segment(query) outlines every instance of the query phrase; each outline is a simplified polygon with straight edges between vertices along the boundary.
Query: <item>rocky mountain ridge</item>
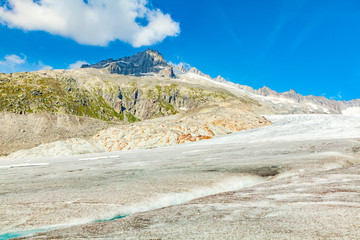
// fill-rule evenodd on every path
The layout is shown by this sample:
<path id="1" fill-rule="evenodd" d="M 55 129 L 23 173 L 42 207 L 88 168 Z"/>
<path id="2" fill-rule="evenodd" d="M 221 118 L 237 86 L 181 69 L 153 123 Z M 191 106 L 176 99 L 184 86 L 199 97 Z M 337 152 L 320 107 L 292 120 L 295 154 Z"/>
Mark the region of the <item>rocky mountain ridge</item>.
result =
<path id="1" fill-rule="evenodd" d="M 160 73 L 165 76 L 175 77 L 171 66 L 167 64 L 166 60 L 164 58 L 158 51 L 149 49 L 147 51 L 141 52 L 129 57 L 123 57 L 116 60 L 110 59 L 104 60 L 92 65 L 86 64 L 80 68 L 96 68 L 100 69 L 105 68 L 111 73 L 121 74 L 126 75 L 133 75 L 140 76 L 149 73 Z"/>
<path id="2" fill-rule="evenodd" d="M 342 110 L 352 107 L 360 107 L 360 99 L 357 99 L 349 101 L 337 101 L 332 99 L 328 99 L 322 96 L 312 96 L 314 95 L 304 96 L 299 94 L 292 89 L 286 92 L 279 93 L 265 86 L 259 89 L 254 89 L 249 86 L 233 83 L 228 81 L 219 75 L 217 78 L 213 78 L 194 67 L 187 68 L 182 64 L 177 66 L 168 64 L 162 55 L 158 51 L 149 49 L 145 51 L 138 53 L 131 57 L 126 57 L 116 60 L 110 59 L 91 65 L 84 65 L 83 68 L 101 68 L 105 69 L 111 73 L 123 74 L 125 75 L 158 74 L 163 77 L 180 78 L 187 74 L 193 74 L 217 82 L 221 83 L 243 90 L 246 95 L 257 98 L 266 102 L 274 102 L 272 98 L 281 98 L 279 99 L 275 99 L 276 106 L 272 106 L 277 112 L 282 113 L 342 113 Z M 284 99 L 287 100 L 287 106 L 284 106 L 285 110 L 279 110 L 279 103 L 284 104 Z M 293 102 L 296 106 L 288 106 Z M 267 99 L 261 98 L 261 96 L 269 98 Z M 305 108 L 299 111 L 299 107 Z"/>
<path id="3" fill-rule="evenodd" d="M 291 89 L 288 91 L 281 93 L 279 93 L 269 88 L 265 87 L 258 89 L 252 89 L 246 86 L 247 91 L 257 94 L 262 96 L 277 97 L 294 100 L 296 103 L 303 104 L 314 104 L 328 109 L 336 113 L 342 113 L 342 111 L 348 108 L 356 107 L 360 107 L 360 99 L 356 99 L 348 101 L 343 100 L 341 101 L 327 98 L 323 96 L 319 96 L 309 95 L 305 96 L 298 93 L 295 90 Z M 238 87 L 243 88 L 242 85 Z"/>
<path id="4" fill-rule="evenodd" d="M 80 69 L 73 71 L 47 71 L 27 73 L 0 74 L 0 111 L 20 114 L 37 113 L 69 114 L 79 116 L 84 116 L 108 121 L 113 120 L 132 122 L 166 116 L 203 106 L 229 100 L 235 98 L 242 99 L 223 89 L 217 88 L 209 88 L 182 83 L 178 81 L 169 81 L 166 77 L 159 75 L 157 80 L 154 76 L 132 77 L 122 76 L 118 74 L 99 73 L 90 69 Z"/>
<path id="5" fill-rule="evenodd" d="M 126 131 L 130 137 L 123 139 L 109 130 L 102 133 L 98 139 L 104 139 L 104 146 L 114 146 L 105 149 L 128 150 L 140 147 L 157 147 L 159 139 L 166 144 L 182 143 L 188 141 L 205 139 L 217 136 L 213 131 L 223 134 L 264 125 L 251 125 L 251 121 L 258 121 L 258 117 L 265 114 L 337 113 L 341 113 L 346 108 L 360 106 L 360 100 L 354 100 L 350 102 L 330 100 L 323 97 L 303 96 L 293 90 L 283 93 L 278 93 L 266 87 L 256 90 L 248 86 L 232 83 L 220 76 L 213 78 L 194 67 L 176 66 L 167 63 L 162 55 L 154 50 L 147 50 L 130 57 L 120 58 L 116 60 L 110 59 L 91 65 L 86 65 L 79 69 L 67 70 L 46 70 L 42 71 L 7 74 L 0 74 L 0 112 L 19 114 L 17 115 L 39 114 L 68 115 L 92 118 L 118 124 L 136 123 L 134 127 L 130 126 L 117 126 L 117 132 Z M 205 110 L 214 108 L 218 109 L 205 116 L 199 121 L 187 118 L 186 122 L 179 123 L 175 121 L 183 114 L 201 109 Z M 80 134 L 69 134 L 69 137 L 80 137 L 94 135 L 93 131 L 88 133 L 79 127 Z M 146 141 L 141 141 L 141 134 L 149 131 L 156 135 Z M 139 121 L 151 120 L 159 118 L 158 122 L 142 125 Z M 59 130 L 49 141 L 63 139 Z M 87 144 L 88 139 L 79 139 L 78 143 L 87 145 L 89 152 L 92 145 Z M 175 116 L 171 124 L 160 123 L 167 121 L 165 117 Z M 227 115 L 232 111 L 241 113 L 241 117 Z M 222 118 L 222 121 L 216 120 L 206 123 L 211 117 Z M 236 107 L 228 108 L 222 107 L 231 102 Z M 9 154 L 8 149 L 0 149 L 0 153 Z M 16 138 L 15 146 L 21 146 Z M 199 117 L 205 115 L 198 111 Z M 8 133 L 15 136 L 18 132 Z M 37 143 L 45 143 L 40 139 Z M 101 128 L 107 128 L 105 123 Z M 90 121 L 88 125 L 96 123 Z M 251 116 L 248 120 L 245 115 Z"/>
<path id="6" fill-rule="evenodd" d="M 216 105 L 232 101 L 242 104 L 249 104 L 257 107 L 258 103 L 250 98 L 237 96 L 225 89 L 214 86 L 206 86 L 163 75 L 161 71 L 157 74 L 152 72 L 142 75 L 111 74 L 106 68 L 92 68 L 88 67 L 74 70 L 46 70 L 35 72 L 27 72 L 8 74 L 0 74 L 0 110 L 4 115 L 0 131 L 4 139 L 0 145 L 0 155 L 6 155 L 14 151 L 33 147 L 53 141 L 79 137 L 87 138 L 95 134 L 97 130 L 104 129 L 116 124 L 118 129 L 124 128 L 120 125 L 179 114 L 212 105 Z M 56 122 L 66 125 L 67 121 L 71 127 L 75 121 L 80 121 L 78 117 L 86 117 L 80 122 L 86 122 L 76 127 L 61 128 Z M 162 64 L 162 59 L 155 56 L 153 62 Z M 17 124 L 23 125 L 21 129 L 17 127 L 8 127 Z M 44 126 L 36 125 L 40 118 Z M 90 129 L 86 129 L 86 126 L 95 126 Z M 85 143 L 87 139 L 83 139 L 79 142 Z M 135 59 L 140 59 L 140 53 Z M 50 117 L 39 117 L 43 115 Z M 66 115 L 70 117 L 61 117 Z"/>
<path id="7" fill-rule="evenodd" d="M 182 64 L 175 69 L 183 73 L 193 73 L 206 78 L 210 80 L 229 85 L 229 86 L 244 90 L 244 94 L 246 94 L 251 97 L 256 97 L 256 95 L 265 97 L 269 97 L 270 100 L 272 97 L 279 98 L 288 99 L 293 101 L 298 104 L 312 105 L 314 107 L 322 108 L 326 109 L 324 113 L 342 113 L 342 111 L 348 108 L 356 107 L 360 107 L 360 99 L 356 99 L 348 101 L 343 100 L 341 101 L 336 100 L 327 98 L 323 96 L 319 96 L 309 95 L 305 96 L 298 93 L 293 89 L 282 93 L 277 92 L 265 86 L 259 89 L 255 89 L 249 86 L 245 85 L 238 84 L 228 81 L 220 75 L 216 78 L 212 78 L 208 75 L 203 73 L 198 69 L 193 67 L 187 70 Z M 267 99 L 262 98 L 263 101 Z"/>
<path id="8" fill-rule="evenodd" d="M 285 114 L 290 113 L 340 113 L 347 108 L 360 106 L 360 100 L 338 101 L 319 96 L 304 96 L 292 90 L 283 93 L 279 93 L 267 87 L 256 89 L 251 87 L 230 82 L 220 76 L 213 78 L 194 67 L 188 68 L 183 65 L 175 66 L 167 63 L 165 59 L 158 51 L 149 49 L 129 57 L 123 57 L 116 60 L 110 59 L 91 65 L 83 65 L 81 69 L 64 71 L 47 71 L 28 73 L 0 74 L 0 111 L 20 113 L 52 113 L 59 114 L 63 113 L 80 116 L 86 116 L 103 120 L 123 120 L 131 122 L 176 114 L 184 109 L 191 109 L 235 97 L 254 99 L 272 110 L 263 113 Z M 210 84 L 217 87 L 209 92 L 203 89 Z M 161 84 L 148 84 L 144 82 L 160 81 Z M 192 86 L 183 87 L 184 83 L 195 84 L 196 88 Z M 87 79 L 78 80 L 85 75 Z M 106 80 L 112 75 L 111 81 Z"/>

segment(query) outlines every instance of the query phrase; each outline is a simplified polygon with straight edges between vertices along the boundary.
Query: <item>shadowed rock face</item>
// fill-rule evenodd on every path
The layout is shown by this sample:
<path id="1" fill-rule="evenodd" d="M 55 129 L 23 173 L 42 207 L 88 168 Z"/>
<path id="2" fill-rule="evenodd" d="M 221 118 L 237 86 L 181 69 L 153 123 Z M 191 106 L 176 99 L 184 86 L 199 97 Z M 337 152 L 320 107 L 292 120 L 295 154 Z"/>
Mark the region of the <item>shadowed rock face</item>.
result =
<path id="1" fill-rule="evenodd" d="M 168 67 L 164 69 L 159 72 L 159 75 L 162 77 L 176 78 L 176 76 L 175 75 L 172 67 Z"/>
<path id="2" fill-rule="evenodd" d="M 111 59 L 105 60 L 95 64 L 91 65 L 83 65 L 82 68 L 105 68 L 111 73 L 129 75 L 141 75 L 145 73 L 159 73 L 163 69 L 172 69 L 167 63 L 162 55 L 158 51 L 149 49 L 147 51 L 141 52 L 129 57 L 125 57 L 115 60 Z M 169 74 L 172 78 L 175 74 Z"/>

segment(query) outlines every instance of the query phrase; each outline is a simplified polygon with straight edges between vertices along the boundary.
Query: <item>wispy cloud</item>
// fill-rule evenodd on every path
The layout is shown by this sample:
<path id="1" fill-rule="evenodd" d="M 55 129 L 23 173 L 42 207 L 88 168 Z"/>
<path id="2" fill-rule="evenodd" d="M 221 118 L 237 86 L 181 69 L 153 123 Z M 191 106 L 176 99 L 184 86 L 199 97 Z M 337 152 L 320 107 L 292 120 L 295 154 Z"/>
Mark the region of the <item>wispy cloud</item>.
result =
<path id="1" fill-rule="evenodd" d="M 41 61 L 39 61 L 36 63 L 30 63 L 27 61 L 27 57 L 24 55 L 20 56 L 15 54 L 10 54 L 12 55 L 7 55 L 2 59 L 4 60 L 0 60 L 0 72 L 8 73 L 10 72 L 29 71 L 46 70 L 53 69 L 53 67 L 45 64 Z"/>
<path id="2" fill-rule="evenodd" d="M 185 62 L 174 63 L 170 61 L 168 62 L 171 66 L 172 65 L 179 68 L 183 66 L 188 70 L 192 67 L 191 65 Z"/>
<path id="3" fill-rule="evenodd" d="M 338 100 L 342 100 L 342 93 L 340 92 L 338 92 L 336 96 L 331 96 L 330 99 L 336 100 L 340 101 Z"/>
<path id="4" fill-rule="evenodd" d="M 90 0 L 86 1 L 80 0 L 39 0 L 35 1 L 31 0 L 8 0 L 0 5 L 0 23 L 6 24 L 9 28 L 17 28 L 29 31 L 36 31 L 40 30 L 72 39 L 81 44 L 92 45 L 105 46 L 110 42 L 117 40 L 129 43 L 135 47 L 150 45 L 163 41 L 166 37 L 173 36 L 177 36 L 180 32 L 180 28 L 179 23 L 174 21 L 169 14 L 165 14 L 159 9 L 150 9 L 146 0 Z"/>
<path id="5" fill-rule="evenodd" d="M 221 20 L 225 29 L 230 35 L 238 46 L 242 48 L 243 46 L 243 45 L 239 37 L 234 29 L 233 25 L 228 17 L 228 13 L 227 15 L 224 10 L 218 0 L 210 0 L 211 3 L 215 6 L 216 12 L 217 13 L 216 16 L 221 18 Z"/>
<path id="6" fill-rule="evenodd" d="M 300 31 L 297 37 L 294 42 L 290 45 L 289 52 L 289 54 L 291 54 L 295 52 L 301 45 L 306 39 L 310 33 L 314 30 L 316 26 L 314 23 L 310 23 L 304 28 Z"/>
<path id="7" fill-rule="evenodd" d="M 4 60 L 0 61 L 0 64 L 4 66 L 13 67 L 17 65 L 21 65 L 25 63 L 26 63 L 26 56 L 23 56 L 21 57 L 17 55 L 13 54 L 11 55 L 6 55 L 4 58 Z"/>
<path id="8" fill-rule="evenodd" d="M 19 66 L 22 67 L 27 64 L 26 57 L 25 55 L 20 56 L 13 54 L 9 55 L 6 55 L 3 60 L 0 60 L 0 71 L 3 72 L 15 72 L 16 70 Z"/>
<path id="9" fill-rule="evenodd" d="M 290 21 L 298 15 L 307 3 L 307 0 L 295 0 L 291 1 L 284 1 L 281 7 L 280 12 L 276 21 L 274 22 L 272 31 L 265 45 L 265 49 L 260 56 L 261 61 L 262 60 L 266 58 L 266 57 L 273 48 L 274 46 L 277 42 L 283 30 L 286 28 Z"/>
<path id="10" fill-rule="evenodd" d="M 38 70 L 49 70 L 53 69 L 53 67 L 49 65 L 44 64 L 42 61 L 39 61 L 37 66 Z"/>
<path id="11" fill-rule="evenodd" d="M 318 14 L 314 14 L 312 15 L 307 17 L 307 23 L 304 23 L 305 27 L 298 31 L 298 34 L 295 40 L 289 47 L 289 54 L 291 54 L 295 52 L 303 43 L 305 41 L 306 41 L 311 33 L 315 32 L 315 30 L 323 24 L 325 20 L 324 17 L 324 15 Z"/>
<path id="12" fill-rule="evenodd" d="M 337 96 L 339 98 L 337 99 L 342 99 L 342 93 L 340 91 Z"/>
<path id="13" fill-rule="evenodd" d="M 68 68 L 69 69 L 75 69 L 79 68 L 83 65 L 85 64 L 89 64 L 89 63 L 85 61 L 79 60 L 80 61 L 76 61 L 76 62 L 69 65 Z"/>

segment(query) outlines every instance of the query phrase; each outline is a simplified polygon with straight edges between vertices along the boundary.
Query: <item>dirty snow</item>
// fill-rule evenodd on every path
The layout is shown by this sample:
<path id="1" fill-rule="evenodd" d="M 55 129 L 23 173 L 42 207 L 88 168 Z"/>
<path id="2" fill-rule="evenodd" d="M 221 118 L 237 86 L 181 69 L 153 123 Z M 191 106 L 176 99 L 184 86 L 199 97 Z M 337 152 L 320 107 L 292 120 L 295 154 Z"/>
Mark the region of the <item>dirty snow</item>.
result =
<path id="1" fill-rule="evenodd" d="M 343 224 L 336 221 L 339 227 L 338 236 L 346 236 L 347 230 L 343 227 L 352 222 L 357 223 L 356 216 L 347 213 L 357 211 L 354 207 L 358 205 L 356 189 L 360 187 L 360 181 L 356 168 L 359 161 L 357 153 L 360 148 L 360 118 L 355 116 L 335 115 L 284 115 L 282 116 L 267 116 L 274 124 L 267 127 L 235 133 L 214 139 L 155 149 L 51 158 L 7 159 L 0 161 L 0 167 L 25 164 L 25 167 L 0 168 L 0 233 L 5 233 L 45 228 L 58 225 L 85 224 L 79 228 L 64 228 L 53 232 L 62 238 L 76 238 L 78 233 L 83 233 L 82 237 L 97 238 L 95 237 L 112 238 L 120 235 L 135 238 L 142 236 L 149 238 L 174 238 L 181 239 L 191 235 L 196 226 L 203 233 L 214 230 L 216 234 L 232 233 L 229 238 L 243 237 L 238 230 L 239 225 L 235 221 L 242 220 L 244 229 L 249 229 L 254 226 L 253 217 L 264 231 L 257 235 L 259 239 L 282 236 L 266 230 L 268 225 L 274 229 L 288 229 L 287 238 L 293 238 L 297 233 L 292 226 L 299 226 L 299 236 L 310 236 L 301 230 L 301 226 L 307 226 L 305 219 L 319 219 L 317 213 L 331 219 L 341 214 Z M 119 221 L 91 224 L 89 230 L 98 226 L 110 226 L 94 231 L 87 232 L 88 223 L 98 219 L 104 219 L 122 213 L 132 214 L 125 222 Z M 116 224 L 136 222 L 137 213 L 159 224 L 135 230 L 131 227 Z M 322 224 L 313 222 L 313 230 L 309 230 L 311 235 L 331 228 L 327 220 Z M 310 203 L 304 206 L 309 210 L 304 212 L 293 208 L 299 200 Z M 337 209 L 333 209 L 330 204 L 311 204 L 320 201 L 336 203 Z M 207 205 L 207 201 L 221 205 L 217 210 Z M 181 231 L 184 236 L 162 234 L 174 234 Z M 319 191 L 329 190 L 326 196 Z M 356 237 L 356 231 L 347 236 Z M 172 208 L 166 207 L 174 204 L 180 204 Z M 293 214 L 294 218 L 289 219 L 285 217 Z M 192 205 L 180 203 L 191 201 Z M 224 225 L 223 218 L 229 223 Z M 338 208 L 345 205 L 347 209 Z M 256 203 L 262 206 L 259 210 Z M 273 218 L 277 221 L 266 221 Z M 286 225 L 286 221 L 294 225 Z M 178 221 L 183 227 L 176 225 Z M 207 237 L 202 234 L 199 238 Z M 349 205 L 343 202 L 350 201 Z"/>

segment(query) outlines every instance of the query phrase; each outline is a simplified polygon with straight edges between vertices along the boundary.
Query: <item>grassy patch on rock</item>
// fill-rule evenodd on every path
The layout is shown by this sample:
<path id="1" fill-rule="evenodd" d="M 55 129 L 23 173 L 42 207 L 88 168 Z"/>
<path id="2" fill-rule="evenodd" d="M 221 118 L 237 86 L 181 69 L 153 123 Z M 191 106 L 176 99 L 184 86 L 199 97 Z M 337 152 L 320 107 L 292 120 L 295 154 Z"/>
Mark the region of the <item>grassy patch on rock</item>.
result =
<path id="1" fill-rule="evenodd" d="M 0 111 L 22 114 L 31 113 L 44 113 L 67 114 L 90 117 L 108 121 L 109 120 L 120 119 L 121 115 L 112 108 L 102 97 L 92 93 L 84 88 L 78 87 L 75 80 L 71 78 L 55 78 L 34 73 L 17 73 L 13 74 L 0 74 Z"/>
<path id="2" fill-rule="evenodd" d="M 208 89 L 201 87 L 171 82 L 167 83 L 138 82 L 143 79 L 128 78 L 128 82 L 109 81 L 108 79 L 98 80 L 93 80 L 91 76 L 84 81 L 78 80 L 70 74 L 55 72 L 22 72 L 24 73 L 4 74 L 0 74 L 0 111 L 20 114 L 35 113 L 72 114 L 70 115 L 84 116 L 108 121 L 113 120 L 132 122 L 172 115 L 174 115 L 184 110 L 195 109 L 207 105 L 216 104 L 233 99 L 237 99 L 246 103 L 253 104 L 252 99 L 239 98 L 227 91 L 222 89 Z"/>

